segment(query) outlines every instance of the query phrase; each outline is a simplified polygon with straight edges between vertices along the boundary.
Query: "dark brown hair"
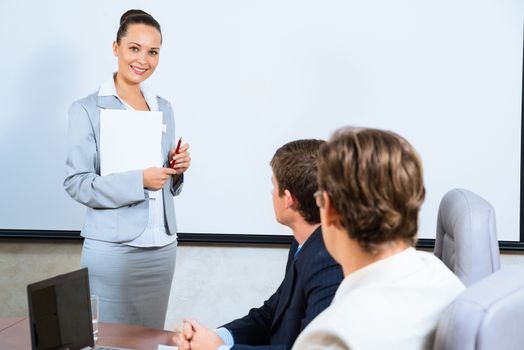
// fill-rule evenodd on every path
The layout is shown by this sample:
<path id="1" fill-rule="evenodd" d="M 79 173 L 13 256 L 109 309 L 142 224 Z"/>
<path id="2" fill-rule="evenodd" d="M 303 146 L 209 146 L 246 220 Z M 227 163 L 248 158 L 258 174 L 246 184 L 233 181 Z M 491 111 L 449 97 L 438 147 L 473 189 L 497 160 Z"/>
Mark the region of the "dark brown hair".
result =
<path id="1" fill-rule="evenodd" d="M 315 224 L 320 222 L 320 217 L 318 208 L 315 203 L 314 194 L 317 190 L 318 186 L 317 177 L 317 164 L 320 147 L 326 141 L 310 139 L 289 142 L 278 149 L 274 155 L 270 163 L 275 178 L 279 188 L 279 196 L 284 195 L 284 191 L 288 190 L 297 202 L 296 210 L 298 210 L 306 221 L 311 224 Z"/>
<path id="2" fill-rule="evenodd" d="M 418 226 L 418 213 L 425 196 L 421 161 L 416 151 L 404 138 L 392 132 L 375 129 L 357 128 L 346 127 L 338 130 L 321 149 L 319 159 L 319 188 L 327 192 L 339 217 L 339 223 L 347 232 L 350 238 L 357 241 L 363 250 L 370 253 L 376 253 L 382 244 L 400 239 L 411 245 L 415 245 Z"/>
<path id="3" fill-rule="evenodd" d="M 119 30 L 118 28 L 116 39 L 117 43 L 120 44 L 121 38 L 127 35 L 128 27 L 133 24 L 144 24 L 156 28 L 159 32 L 161 36 L 161 42 L 162 40 L 162 34 L 161 30 L 160 25 L 152 16 L 144 11 L 136 9 L 132 9 L 127 11 L 121 16 Z"/>

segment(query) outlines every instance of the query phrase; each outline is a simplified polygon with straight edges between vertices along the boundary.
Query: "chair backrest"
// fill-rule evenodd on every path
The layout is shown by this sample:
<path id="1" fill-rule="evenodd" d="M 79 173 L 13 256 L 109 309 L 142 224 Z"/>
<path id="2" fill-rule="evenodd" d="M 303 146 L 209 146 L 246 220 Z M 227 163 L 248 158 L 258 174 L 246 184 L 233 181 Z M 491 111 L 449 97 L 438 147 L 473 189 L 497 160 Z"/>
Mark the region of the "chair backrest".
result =
<path id="1" fill-rule="evenodd" d="M 463 189 L 453 189 L 446 193 L 440 203 L 437 221 L 437 227 L 434 254 L 438 257 L 456 274 L 466 287 L 498 270 L 500 266 L 500 255 L 496 231 L 496 222 L 494 209 L 488 201 L 470 191 Z"/>
<path id="2" fill-rule="evenodd" d="M 433 350 L 490 350 L 495 349 L 499 350 L 524 349 L 524 266 L 505 267 L 466 289 L 444 312 L 438 325 Z"/>

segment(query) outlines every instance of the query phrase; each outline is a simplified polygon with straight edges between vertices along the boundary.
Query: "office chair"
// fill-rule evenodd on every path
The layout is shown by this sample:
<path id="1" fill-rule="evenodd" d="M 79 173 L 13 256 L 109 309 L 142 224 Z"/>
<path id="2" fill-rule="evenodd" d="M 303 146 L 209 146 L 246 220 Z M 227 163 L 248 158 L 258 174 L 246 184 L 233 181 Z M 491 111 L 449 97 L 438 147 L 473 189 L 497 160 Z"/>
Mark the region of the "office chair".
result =
<path id="1" fill-rule="evenodd" d="M 524 349 L 524 333 L 523 329 L 524 321 L 524 265 L 504 268 L 498 271 L 469 287 L 446 309 L 441 318 L 437 328 L 433 350 L 495 350 Z"/>
<path id="2" fill-rule="evenodd" d="M 489 202 L 470 191 L 463 189 L 453 189 L 446 193 L 440 203 L 437 221 L 437 228 L 434 253 L 439 258 L 459 277 L 466 287 L 498 270 L 500 266 L 500 255 L 496 231 L 495 211 Z"/>

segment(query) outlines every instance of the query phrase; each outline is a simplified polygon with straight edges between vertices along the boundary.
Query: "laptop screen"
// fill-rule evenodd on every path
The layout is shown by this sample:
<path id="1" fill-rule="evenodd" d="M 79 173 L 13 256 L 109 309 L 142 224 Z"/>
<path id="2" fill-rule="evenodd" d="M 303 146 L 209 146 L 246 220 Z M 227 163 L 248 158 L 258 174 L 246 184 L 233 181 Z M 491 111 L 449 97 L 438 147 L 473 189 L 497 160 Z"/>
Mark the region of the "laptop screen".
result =
<path id="1" fill-rule="evenodd" d="M 88 274 L 87 267 L 79 270 L 34 283 L 27 286 L 32 346 L 33 350 L 42 350 L 65 349 L 75 350 L 94 345 L 90 301 Z"/>

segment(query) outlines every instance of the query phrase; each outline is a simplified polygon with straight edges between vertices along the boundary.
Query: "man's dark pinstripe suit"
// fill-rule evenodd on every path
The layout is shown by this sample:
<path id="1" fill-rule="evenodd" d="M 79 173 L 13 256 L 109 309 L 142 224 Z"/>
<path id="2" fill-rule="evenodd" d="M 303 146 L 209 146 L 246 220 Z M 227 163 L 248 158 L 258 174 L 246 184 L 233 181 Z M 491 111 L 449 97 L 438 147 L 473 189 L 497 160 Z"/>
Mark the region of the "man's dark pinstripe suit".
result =
<path id="1" fill-rule="evenodd" d="M 223 326 L 231 332 L 236 345 L 232 348 L 236 350 L 261 349 L 290 349 L 298 335 L 312 320 L 330 304 L 339 285 L 343 278 L 341 268 L 331 257 L 327 251 L 323 242 L 320 226 L 306 241 L 295 256 L 299 244 L 294 240 L 290 249 L 284 279 L 277 291 L 260 307 L 251 309 L 245 317 L 231 322 Z"/>

